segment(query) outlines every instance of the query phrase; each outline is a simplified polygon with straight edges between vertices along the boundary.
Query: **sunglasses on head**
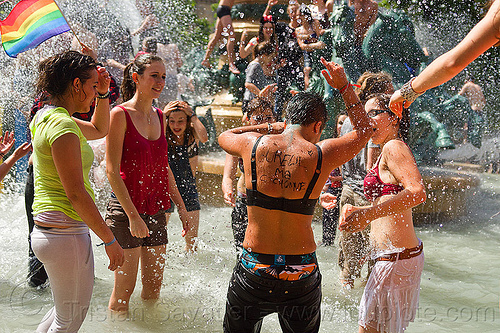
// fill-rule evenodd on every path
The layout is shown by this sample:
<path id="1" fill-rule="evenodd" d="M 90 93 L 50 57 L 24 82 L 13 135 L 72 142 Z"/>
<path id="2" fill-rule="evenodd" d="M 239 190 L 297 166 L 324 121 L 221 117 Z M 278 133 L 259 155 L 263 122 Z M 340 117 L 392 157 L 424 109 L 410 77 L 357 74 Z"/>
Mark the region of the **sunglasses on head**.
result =
<path id="1" fill-rule="evenodd" d="M 371 118 L 373 118 L 380 114 L 385 113 L 393 114 L 392 113 L 392 111 L 388 109 L 374 109 L 376 110 L 371 110 L 366 114 Z"/>

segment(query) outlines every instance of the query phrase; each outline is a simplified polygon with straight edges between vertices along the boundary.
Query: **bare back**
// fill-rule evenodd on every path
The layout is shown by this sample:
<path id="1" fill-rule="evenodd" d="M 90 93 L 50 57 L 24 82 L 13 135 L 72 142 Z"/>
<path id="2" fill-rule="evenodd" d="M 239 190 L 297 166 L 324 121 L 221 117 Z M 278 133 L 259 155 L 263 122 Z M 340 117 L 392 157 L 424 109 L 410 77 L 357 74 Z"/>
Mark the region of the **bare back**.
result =
<path id="1" fill-rule="evenodd" d="M 314 175 L 318 161 L 318 152 L 315 145 L 303 139 L 293 137 L 293 133 L 288 135 L 272 135 L 263 137 L 256 149 L 256 162 L 257 190 L 265 195 L 277 198 L 296 199 L 303 199 L 310 182 Z M 255 252 L 278 254 L 307 254 L 315 251 L 316 247 L 311 226 L 312 215 L 297 214 L 279 210 L 272 210 L 254 206 L 248 206 L 249 223 L 243 245 Z M 243 156 L 245 175 L 246 188 L 252 188 L 251 155 L 250 151 Z M 328 176 L 328 172 L 321 173 L 310 195 L 311 200 L 317 198 Z"/>

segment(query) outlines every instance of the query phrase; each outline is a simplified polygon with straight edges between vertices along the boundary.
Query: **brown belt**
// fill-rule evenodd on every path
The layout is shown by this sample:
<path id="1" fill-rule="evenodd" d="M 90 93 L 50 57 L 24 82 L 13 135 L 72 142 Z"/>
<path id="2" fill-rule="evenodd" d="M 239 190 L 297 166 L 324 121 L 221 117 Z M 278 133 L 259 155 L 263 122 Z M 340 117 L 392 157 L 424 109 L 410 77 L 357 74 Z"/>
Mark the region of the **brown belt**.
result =
<path id="1" fill-rule="evenodd" d="M 406 249 L 401 252 L 386 254 L 380 256 L 375 259 L 377 261 L 394 261 L 408 259 L 415 257 L 419 255 L 423 252 L 423 243 L 420 243 L 417 247 Z"/>

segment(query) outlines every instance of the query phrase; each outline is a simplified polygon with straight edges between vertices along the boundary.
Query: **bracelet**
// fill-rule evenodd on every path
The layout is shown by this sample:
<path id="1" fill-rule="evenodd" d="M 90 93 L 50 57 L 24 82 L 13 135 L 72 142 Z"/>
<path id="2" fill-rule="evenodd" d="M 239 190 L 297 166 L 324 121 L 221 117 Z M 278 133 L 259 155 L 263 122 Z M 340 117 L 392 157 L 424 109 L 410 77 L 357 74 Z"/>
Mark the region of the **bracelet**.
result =
<path id="1" fill-rule="evenodd" d="M 108 246 L 109 246 L 116 242 L 116 238 L 114 236 L 113 240 L 107 243 L 103 242 L 99 244 L 96 245 L 98 246 L 103 246 L 101 245 Z"/>
<path id="2" fill-rule="evenodd" d="M 110 94 L 110 93 L 109 89 L 104 95 L 102 95 L 98 93 L 97 98 L 100 99 L 105 99 L 109 98 Z"/>
<path id="3" fill-rule="evenodd" d="M 423 92 L 421 93 L 416 93 L 412 87 L 411 83 L 415 78 L 414 76 L 412 79 L 407 82 L 401 87 L 400 92 L 401 95 L 406 101 L 411 102 L 415 101 L 419 96 L 423 94 Z"/>
<path id="4" fill-rule="evenodd" d="M 346 110 L 348 110 L 361 104 L 361 101 L 359 101 L 353 104 L 350 104 L 352 105 L 346 107 Z"/>
<path id="5" fill-rule="evenodd" d="M 272 132 L 273 128 L 271 123 L 267 123 L 268 127 L 268 134 L 270 134 Z"/>
<path id="6" fill-rule="evenodd" d="M 6 155 L 5 154 L 0 152 L 0 158 L 2 158 Z"/>
<path id="7" fill-rule="evenodd" d="M 349 82 L 340 89 L 339 90 L 340 94 L 344 94 L 342 93 L 346 92 L 347 89 L 353 85 Z"/>

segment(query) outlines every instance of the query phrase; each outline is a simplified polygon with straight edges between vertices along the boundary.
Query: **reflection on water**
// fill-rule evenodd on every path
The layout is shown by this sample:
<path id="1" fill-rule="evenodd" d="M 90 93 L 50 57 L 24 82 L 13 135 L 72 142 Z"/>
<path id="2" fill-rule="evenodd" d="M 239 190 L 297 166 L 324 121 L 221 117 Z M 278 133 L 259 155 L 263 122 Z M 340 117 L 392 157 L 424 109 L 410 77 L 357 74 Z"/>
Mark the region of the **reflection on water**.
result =
<path id="1" fill-rule="evenodd" d="M 468 216 L 442 225 L 429 225 L 417 228 L 417 233 L 425 245 L 425 265 L 422 277 L 420 306 L 415 323 L 410 324 L 408 332 L 496 332 L 500 319 L 498 308 L 498 293 L 500 270 L 498 251 L 500 247 L 500 217 L 490 219 L 500 208 L 500 175 L 481 175 L 482 182 L 481 189 L 470 199 Z M 232 233 L 230 227 L 230 208 L 217 208 L 203 207 L 200 222 L 200 239 L 199 252 L 194 255 L 184 255 L 184 240 L 180 237 L 181 223 L 175 213 L 169 225 L 170 243 L 168 247 L 163 290 L 160 302 L 148 308 L 139 299 L 140 292 L 135 292 L 131 300 L 131 313 L 129 318 L 110 317 L 106 309 L 113 282 L 112 273 L 106 269 L 107 259 L 103 249 L 94 247 L 96 262 L 96 278 L 91 307 L 80 332 L 221 332 L 228 283 L 235 260 L 235 253 L 231 245 Z M 50 290 L 37 291 L 29 288 L 25 282 L 27 267 L 27 224 L 25 219 L 23 197 L 17 195 L 2 195 L 0 207 L 0 227 L 2 231 L 0 242 L 0 317 L 0 332 L 33 332 L 42 317 L 52 305 Z M 337 248 L 319 247 L 317 252 L 323 277 L 322 323 L 320 332 L 357 332 L 357 308 L 362 292 L 362 287 L 358 285 L 352 292 L 343 293 L 338 282 Z M 281 332 L 276 315 L 264 319 L 263 332 Z M 321 225 L 313 224 L 317 241 L 321 238 Z M 94 245 L 98 241 L 93 237 Z"/>

